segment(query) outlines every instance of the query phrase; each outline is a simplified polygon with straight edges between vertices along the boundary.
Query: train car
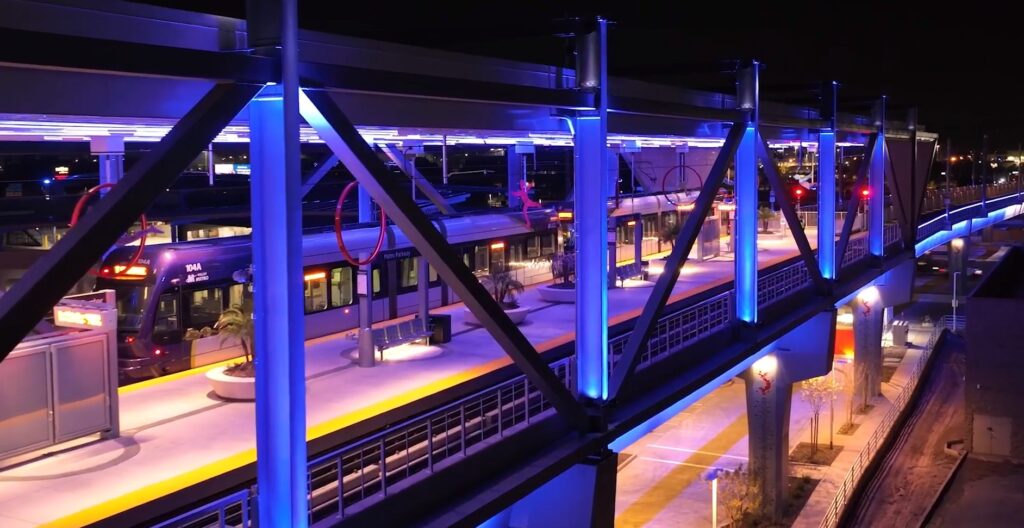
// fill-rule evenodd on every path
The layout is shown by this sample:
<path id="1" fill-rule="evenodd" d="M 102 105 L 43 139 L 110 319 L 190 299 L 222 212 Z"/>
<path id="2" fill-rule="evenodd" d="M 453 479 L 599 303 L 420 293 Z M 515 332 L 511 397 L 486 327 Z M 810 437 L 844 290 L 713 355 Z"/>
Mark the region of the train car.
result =
<path id="1" fill-rule="evenodd" d="M 98 273 L 96 289 L 110 288 L 117 292 L 119 361 L 122 384 L 218 362 L 238 355 L 236 343 L 222 339 L 213 328 L 223 310 L 236 305 L 249 314 L 252 307 L 252 285 L 235 281 L 236 273 L 251 264 L 251 243 L 249 237 L 234 237 L 146 246 L 136 264 L 128 266 L 137 247 L 123 247 L 108 253 Z M 550 280 L 550 257 L 565 244 L 571 244 L 571 217 L 548 208 L 529 212 L 529 224 L 517 213 L 463 215 L 434 220 L 435 225 L 475 274 L 484 275 L 495 269 L 510 270 L 525 286 Z M 356 268 L 342 258 L 333 230 L 322 231 L 303 236 L 303 267 L 305 334 L 310 339 L 358 327 L 359 309 L 355 286 Z M 373 321 L 382 321 L 417 312 L 417 251 L 399 229 L 389 225 L 383 250 L 371 266 L 371 308 Z M 352 255 L 369 253 L 376 243 L 379 227 L 365 224 L 344 230 L 344 241 Z M 627 209 L 612 211 L 613 215 L 647 215 L 650 219 L 661 214 L 664 198 L 646 197 L 632 201 Z M 429 279 L 430 308 L 451 304 L 459 299 L 430 269 Z M 656 252 L 659 246 L 651 247 L 645 254 Z"/>

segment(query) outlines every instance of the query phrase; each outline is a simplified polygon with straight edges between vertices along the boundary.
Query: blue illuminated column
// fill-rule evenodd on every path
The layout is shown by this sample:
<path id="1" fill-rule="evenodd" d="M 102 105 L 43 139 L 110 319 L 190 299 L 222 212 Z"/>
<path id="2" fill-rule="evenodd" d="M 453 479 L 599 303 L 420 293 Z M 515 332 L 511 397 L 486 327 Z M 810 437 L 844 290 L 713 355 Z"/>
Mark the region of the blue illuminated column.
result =
<path id="1" fill-rule="evenodd" d="M 576 245 L 576 346 L 578 391 L 582 397 L 598 400 L 607 398 L 608 382 L 607 329 L 607 275 L 608 271 L 607 238 L 607 188 L 603 183 L 607 174 L 607 121 L 606 20 L 598 19 L 595 31 L 582 37 L 578 83 L 583 89 L 597 92 L 597 110 L 582 112 L 576 118 L 574 156 L 574 214 Z"/>
<path id="2" fill-rule="evenodd" d="M 280 23 L 279 39 L 283 82 L 265 88 L 249 105 L 252 221 L 256 387 L 256 426 L 258 514 L 261 525 L 305 528 L 308 524 L 305 404 L 301 189 L 297 57 L 297 12 L 294 0 L 286 0 L 281 4 L 264 4 L 258 20 Z M 272 45 L 275 34 L 268 37 Z M 284 9 L 275 13 L 274 6 Z"/>
<path id="3" fill-rule="evenodd" d="M 835 211 L 836 207 L 835 132 L 830 129 L 820 131 L 818 148 L 819 164 L 818 203 L 818 255 L 820 272 L 825 279 L 835 279 Z"/>
<path id="4" fill-rule="evenodd" d="M 738 72 L 738 96 L 739 108 L 750 111 L 750 118 L 735 155 L 735 197 L 736 203 L 734 232 L 736 311 L 737 319 L 753 324 L 757 322 L 757 238 L 758 178 L 755 143 L 757 139 L 758 72 L 759 66 L 756 61 Z"/>
<path id="5" fill-rule="evenodd" d="M 885 138 L 885 106 L 886 98 L 884 95 L 876 108 L 876 124 L 878 128 L 878 134 L 874 149 L 870 156 L 870 164 L 868 170 L 868 183 L 870 190 L 870 195 L 868 199 L 868 209 L 869 250 L 871 254 L 880 257 L 884 255 L 884 211 L 885 204 L 884 185 L 886 161 Z"/>

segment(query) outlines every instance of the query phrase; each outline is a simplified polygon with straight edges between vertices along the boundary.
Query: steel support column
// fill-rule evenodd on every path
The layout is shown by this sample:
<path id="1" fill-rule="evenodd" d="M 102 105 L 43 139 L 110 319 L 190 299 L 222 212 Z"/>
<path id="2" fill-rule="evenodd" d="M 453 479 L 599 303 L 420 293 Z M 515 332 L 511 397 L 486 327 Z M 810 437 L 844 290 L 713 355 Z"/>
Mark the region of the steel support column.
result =
<path id="1" fill-rule="evenodd" d="M 509 208 L 516 209 L 522 207 L 522 202 L 517 194 L 513 194 L 520 190 L 521 183 L 525 178 L 525 156 L 517 151 L 517 145 L 509 145 L 506 149 L 507 183 L 507 204 Z"/>
<path id="2" fill-rule="evenodd" d="M 247 7 L 250 44 L 257 54 L 280 58 L 281 78 L 264 88 L 249 106 L 250 132 L 252 241 L 254 294 L 253 309 L 256 393 L 255 407 L 258 499 L 258 518 L 261 525 L 303 528 L 309 523 L 307 477 L 304 332 L 302 254 L 302 178 L 300 165 L 297 0 L 249 0 Z"/>
<path id="3" fill-rule="evenodd" d="M 828 284 L 820 273 L 814 253 L 809 243 L 794 206 L 793 201 L 783 183 L 774 161 L 771 157 L 767 142 L 758 134 L 757 148 L 758 156 L 761 160 L 769 183 L 776 195 L 778 203 L 793 236 L 798 249 L 812 280 L 819 291 L 823 293 L 828 291 Z"/>
<path id="4" fill-rule="evenodd" d="M 635 370 L 640 357 L 660 316 L 691 250 L 710 211 L 715 198 L 742 137 L 746 132 L 746 123 L 734 123 L 700 191 L 691 213 L 687 215 L 665 264 L 664 269 L 653 288 L 651 294 L 634 326 L 624 352 L 614 368 L 610 389 L 609 399 L 614 399 L 620 392 L 625 382 Z"/>
<path id="5" fill-rule="evenodd" d="M 559 381 L 528 340 L 502 310 L 463 262 L 451 246 L 409 196 L 404 187 L 384 164 L 326 92 L 311 90 L 300 94 L 300 110 L 303 117 L 314 129 L 373 198 L 379 203 L 402 232 L 435 269 L 442 280 L 448 284 L 494 338 L 496 342 L 571 425 L 581 430 L 589 428 L 589 419 L 585 410 Z"/>
<path id="6" fill-rule="evenodd" d="M 161 192 L 165 190 L 196 156 L 244 107 L 258 90 L 259 86 L 228 84 L 217 84 L 144 156 L 130 168 L 122 180 L 49 250 L 0 299 L 0 362 L 38 322 L 132 225 Z"/>
<path id="7" fill-rule="evenodd" d="M 306 517 L 304 330 L 302 295 L 301 226 L 301 193 L 298 168 L 298 120 L 286 118 L 286 108 L 282 85 L 269 86 L 250 103 L 250 155 L 252 167 L 251 191 L 254 292 L 253 315 L 255 327 L 256 374 L 257 480 L 260 489 L 259 500 L 260 520 L 271 525 L 305 526 Z M 287 148 L 293 137 L 296 144 L 293 149 Z"/>
<path id="8" fill-rule="evenodd" d="M 817 243 L 819 270 L 824 279 L 832 280 L 836 278 L 836 243 L 835 223 L 836 201 L 836 176 L 835 153 L 836 145 L 835 124 L 837 83 L 832 81 L 824 84 L 822 94 L 822 118 L 829 121 L 830 127 L 819 130 L 818 155 L 818 220 Z"/>
<path id="9" fill-rule="evenodd" d="M 883 96 L 876 107 L 876 124 L 878 128 L 878 139 L 874 145 L 874 150 L 871 154 L 868 170 L 868 184 L 870 192 L 868 199 L 868 226 L 869 250 L 872 255 L 881 258 L 884 254 L 884 224 L 885 202 L 885 170 L 886 166 L 885 141 L 885 113 L 886 97 Z"/>
<path id="10" fill-rule="evenodd" d="M 99 172 L 99 184 L 115 184 L 123 178 L 124 172 L 124 137 L 116 136 L 99 136 L 90 141 L 90 153 L 98 156 Z M 101 190 L 100 195 L 105 195 L 109 190 Z"/>
<path id="11" fill-rule="evenodd" d="M 607 294 L 609 270 L 608 245 L 615 242 L 608 230 L 607 189 L 605 182 L 607 175 L 607 21 L 599 18 L 593 31 L 581 37 L 579 61 L 579 84 L 582 89 L 597 92 L 597 111 L 581 112 L 576 119 L 575 134 L 574 214 L 576 245 L 576 343 L 577 383 L 580 396 L 593 400 L 605 400 L 608 396 Z"/>
<path id="12" fill-rule="evenodd" d="M 757 322 L 757 277 L 758 273 L 757 258 L 757 222 L 759 202 L 758 197 L 759 178 L 755 152 L 758 140 L 757 121 L 759 63 L 754 62 L 738 72 L 738 101 L 740 108 L 751 111 L 744 133 L 736 152 L 735 161 L 735 228 L 732 235 L 733 239 L 735 274 L 736 315 L 738 320 L 753 324 Z"/>

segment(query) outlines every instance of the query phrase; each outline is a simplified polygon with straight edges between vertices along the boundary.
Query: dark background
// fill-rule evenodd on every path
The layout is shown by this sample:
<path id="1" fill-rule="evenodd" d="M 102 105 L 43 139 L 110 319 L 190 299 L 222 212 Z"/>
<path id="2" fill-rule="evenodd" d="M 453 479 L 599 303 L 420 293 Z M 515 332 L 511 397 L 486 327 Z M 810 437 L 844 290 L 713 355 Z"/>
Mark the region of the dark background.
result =
<path id="1" fill-rule="evenodd" d="M 955 153 L 980 148 L 983 134 L 989 134 L 993 148 L 1016 150 L 1024 138 L 1020 106 L 1023 9 L 1013 3 L 953 2 L 935 2 L 900 5 L 853 2 L 834 3 L 762 2 L 755 6 L 748 2 L 621 2 L 605 6 L 534 1 L 506 2 L 316 2 L 300 0 L 300 24 L 303 28 L 551 64 L 564 63 L 567 53 L 566 40 L 555 35 L 569 27 L 565 19 L 603 15 L 614 23 L 609 39 L 609 66 L 613 74 L 720 91 L 732 91 L 732 75 L 707 72 L 721 61 L 756 58 L 767 66 L 762 76 L 762 96 L 766 99 L 814 104 L 818 84 L 825 79 L 841 82 L 840 111 L 868 112 L 871 100 L 883 94 L 890 96 L 889 116 L 902 120 L 910 106 L 918 106 L 919 120 L 927 129 L 953 138 Z M 244 18 L 245 0 L 209 2 L 152 0 L 147 3 L 197 10 Z"/>

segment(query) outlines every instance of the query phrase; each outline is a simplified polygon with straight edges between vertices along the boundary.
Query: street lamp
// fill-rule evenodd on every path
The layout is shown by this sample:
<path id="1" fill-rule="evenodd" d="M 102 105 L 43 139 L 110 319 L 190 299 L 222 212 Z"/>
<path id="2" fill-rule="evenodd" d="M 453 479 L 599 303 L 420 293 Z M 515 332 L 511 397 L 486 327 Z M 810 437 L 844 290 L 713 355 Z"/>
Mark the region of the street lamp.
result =
<path id="1" fill-rule="evenodd" d="M 958 293 L 957 289 L 958 277 L 961 273 L 960 271 L 953 272 L 953 284 L 952 307 L 952 332 L 955 334 L 957 331 L 957 317 L 956 313 L 958 306 Z"/>
<path id="2" fill-rule="evenodd" d="M 704 479 L 710 482 L 712 493 L 712 528 L 718 528 L 717 511 L 717 482 L 720 475 L 725 470 L 722 468 L 710 468 L 705 474 Z"/>

